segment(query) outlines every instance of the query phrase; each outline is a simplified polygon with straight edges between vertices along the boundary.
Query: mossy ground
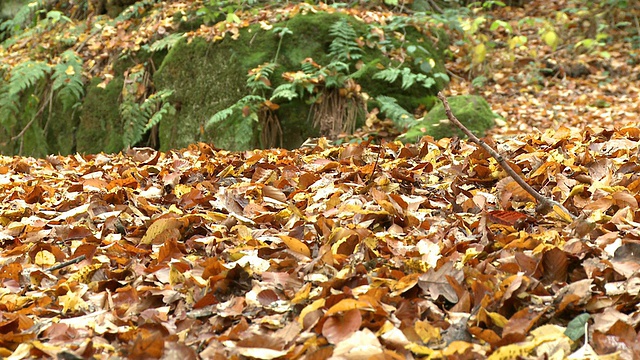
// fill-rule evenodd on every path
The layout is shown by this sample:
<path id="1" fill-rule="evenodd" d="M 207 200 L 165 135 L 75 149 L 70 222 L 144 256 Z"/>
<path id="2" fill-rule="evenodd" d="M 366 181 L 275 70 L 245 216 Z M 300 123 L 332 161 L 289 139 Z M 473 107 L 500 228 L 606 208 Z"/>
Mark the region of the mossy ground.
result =
<path id="1" fill-rule="evenodd" d="M 447 99 L 451 107 L 453 113 L 471 132 L 480 137 L 484 136 L 486 131 L 496 125 L 494 120 L 498 117 L 491 109 L 488 103 L 482 97 L 473 95 L 464 95 L 460 96 L 455 96 Z M 449 121 L 447 117 L 442 103 L 437 103 L 425 117 L 410 128 L 401 138 L 404 142 L 415 142 L 425 135 L 430 135 L 437 139 L 454 136 L 464 137 L 462 131 Z"/>

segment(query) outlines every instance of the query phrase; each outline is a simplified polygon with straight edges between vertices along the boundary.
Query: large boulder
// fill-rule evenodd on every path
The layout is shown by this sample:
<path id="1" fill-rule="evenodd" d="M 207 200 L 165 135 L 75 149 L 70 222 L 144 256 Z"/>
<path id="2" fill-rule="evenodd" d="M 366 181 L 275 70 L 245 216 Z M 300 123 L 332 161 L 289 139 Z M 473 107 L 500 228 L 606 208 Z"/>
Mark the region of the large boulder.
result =
<path id="1" fill-rule="evenodd" d="M 182 40 L 170 50 L 154 77 L 154 83 L 158 89 L 170 89 L 174 91 L 172 101 L 178 110 L 175 115 L 161 120 L 159 133 L 161 150 L 183 147 L 198 141 L 211 142 L 217 147 L 233 150 L 243 150 L 261 147 L 258 122 L 248 117 L 241 121 L 232 118 L 207 128 L 207 121 L 216 113 L 229 107 L 250 92 L 246 84 L 248 71 L 267 62 L 276 61 L 278 65 L 270 79 L 274 88 L 283 83 L 282 73 L 301 71 L 301 63 L 309 57 L 319 64 L 326 65 L 331 61 L 328 54 L 333 37 L 329 34 L 331 26 L 342 19 L 346 19 L 362 39 L 370 32 L 368 25 L 342 13 L 311 12 L 296 15 L 285 22 L 274 24 L 274 28 L 287 27 L 291 32 L 282 39 L 272 30 L 265 30 L 257 24 L 241 29 L 237 38 L 233 39 L 229 36 L 213 44 L 197 37 L 189 42 Z M 439 83 L 430 91 L 418 85 L 403 89 L 401 78 L 393 83 L 373 78 L 373 72 L 380 70 L 372 65 L 370 72 L 355 79 L 372 99 L 379 95 L 393 96 L 401 106 L 410 111 L 420 106 L 429 108 L 433 105 L 434 91 L 445 84 Z M 284 134 L 281 146 L 294 149 L 310 137 L 318 136 L 320 131 L 312 126 L 311 107 L 307 98 L 282 101 L 276 113 Z M 388 38 L 405 47 L 414 44 L 427 51 L 435 61 L 434 71 L 444 72 L 443 55 L 446 45 L 444 33 L 441 42 L 435 47 L 415 28 L 408 26 L 400 39 Z M 378 66 L 386 66 L 391 63 L 379 47 L 363 46 L 362 64 L 379 62 Z M 419 71 L 419 64 L 408 62 L 391 66 L 416 67 L 411 71 Z M 364 121 L 364 111 L 359 118 Z M 349 71 L 356 72 L 355 66 Z"/>
<path id="2" fill-rule="evenodd" d="M 485 99 L 479 96 L 473 95 L 464 95 L 460 96 L 454 96 L 447 99 L 449 103 L 453 113 L 460 122 L 478 137 L 484 136 L 486 131 L 495 125 L 495 119 L 500 117 L 493 112 Z M 456 136 L 465 137 L 461 130 L 448 120 L 444 107 L 440 102 L 433 107 L 423 119 L 419 120 L 409 128 L 407 132 L 400 137 L 401 140 L 407 142 L 417 142 L 422 136 L 429 135 L 437 139 Z"/>

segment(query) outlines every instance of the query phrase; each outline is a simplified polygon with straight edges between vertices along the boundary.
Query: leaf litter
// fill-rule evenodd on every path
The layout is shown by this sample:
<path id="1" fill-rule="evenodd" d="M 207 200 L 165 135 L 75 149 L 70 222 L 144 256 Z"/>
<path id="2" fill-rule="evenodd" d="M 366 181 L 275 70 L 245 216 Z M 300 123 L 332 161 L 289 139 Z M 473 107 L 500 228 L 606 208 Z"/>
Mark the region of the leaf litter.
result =
<path id="1" fill-rule="evenodd" d="M 638 137 L 630 128 L 604 129 L 589 125 L 582 131 L 568 129 L 523 135 L 503 141 L 504 155 L 525 174 L 536 174 L 545 163 L 544 176 L 529 176 L 531 184 L 581 217 L 572 223 L 551 213 L 537 216 L 532 200 L 496 194 L 504 175 L 493 158 L 488 158 L 472 143 L 425 138 L 417 144 L 386 143 L 332 146 L 322 142 L 315 148 L 258 150 L 234 153 L 199 144 L 166 153 L 137 148 L 118 155 L 52 156 L 46 159 L 3 157 L 0 161 L 2 248 L 1 259 L 2 356 L 46 356 L 63 351 L 77 357 L 167 358 L 178 354 L 187 358 L 246 357 L 266 359 L 333 356 L 345 358 L 406 357 L 505 358 L 502 353 L 536 357 L 543 345 L 553 350 L 548 356 L 568 356 L 581 340 L 563 334 L 574 319 L 591 313 L 590 346 L 600 353 L 636 354 L 637 299 L 638 295 L 637 232 Z M 81 257 L 59 269 L 52 266 Z M 563 344 L 549 345 L 560 336 Z M 521 217 L 534 220 L 519 224 Z"/>
<path id="2" fill-rule="evenodd" d="M 621 42 L 607 45 L 611 58 L 606 60 L 561 49 L 556 52 L 530 38 L 538 58 L 554 57 L 561 64 L 584 62 L 589 74 L 532 79 L 516 64 L 528 64 L 531 54 L 517 47 L 514 62 L 495 56 L 491 77 L 481 92 L 506 122 L 492 131 L 495 149 L 537 190 L 568 208 L 578 219 L 574 221 L 553 213 L 537 215 L 536 204 L 483 150 L 465 140 L 424 138 L 417 144 L 384 143 L 331 145 L 321 139 L 315 146 L 291 151 L 279 149 L 233 153 L 202 144 L 164 153 L 149 149 L 133 149 L 117 155 L 51 156 L 45 159 L 0 157 L 0 282 L 0 356 L 13 359 L 50 357 L 227 359 L 240 358 L 368 359 L 447 358 L 455 359 L 632 358 L 640 357 L 637 302 L 640 291 L 638 232 L 639 147 L 637 66 L 627 60 L 638 51 Z M 537 7 L 535 0 L 523 8 L 495 9 L 496 16 L 515 19 L 525 14 L 547 17 L 564 5 L 563 0 Z M 471 85 L 455 76 L 447 95 L 468 93 Z M 97 53 L 112 45 L 101 38 L 88 38 L 86 50 Z M 464 73 L 467 65 L 462 57 L 447 67 L 455 73 Z"/>

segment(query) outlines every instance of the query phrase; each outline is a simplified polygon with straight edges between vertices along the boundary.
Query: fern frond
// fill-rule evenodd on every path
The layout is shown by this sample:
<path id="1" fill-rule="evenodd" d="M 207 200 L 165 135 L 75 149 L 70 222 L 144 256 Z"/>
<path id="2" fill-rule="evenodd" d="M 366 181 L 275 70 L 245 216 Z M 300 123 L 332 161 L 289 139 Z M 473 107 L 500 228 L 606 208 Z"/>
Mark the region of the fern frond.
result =
<path id="1" fill-rule="evenodd" d="M 167 100 L 173 94 L 173 90 L 162 90 L 150 96 L 141 104 L 136 103 L 132 98 L 125 99 L 120 106 L 120 111 L 123 122 L 123 142 L 125 146 L 133 146 L 141 140 L 143 135 L 162 120 L 167 114 L 171 115 L 175 113 L 175 109 Z"/>
<path id="2" fill-rule="evenodd" d="M 389 68 L 382 70 L 373 75 L 373 79 L 381 79 L 390 83 L 393 83 L 398 77 L 401 73 L 401 70 L 400 70 L 396 68 Z"/>
<path id="3" fill-rule="evenodd" d="M 303 61 L 301 64 L 301 70 L 306 74 L 315 74 L 319 69 L 319 67 L 315 62 L 311 61 Z"/>
<path id="4" fill-rule="evenodd" d="M 145 120 L 144 115 L 141 113 L 139 105 L 130 99 L 122 102 L 119 107 L 121 116 L 123 120 L 123 142 L 125 146 L 132 146 L 141 139 L 143 133 Z"/>
<path id="5" fill-rule="evenodd" d="M 206 122 L 205 126 L 208 127 L 219 123 L 225 120 L 231 116 L 232 116 L 235 110 L 237 104 L 232 105 L 232 106 L 219 111 L 215 114 Z"/>
<path id="6" fill-rule="evenodd" d="M 174 33 L 159 40 L 154 42 L 149 48 L 151 52 L 155 52 L 163 50 L 169 50 L 183 37 L 184 33 Z"/>
<path id="7" fill-rule="evenodd" d="M 237 104 L 242 105 L 240 106 L 251 105 L 256 105 L 256 106 L 260 104 L 266 100 L 265 98 L 259 95 L 249 94 L 251 95 L 247 95 L 238 101 Z"/>
<path id="8" fill-rule="evenodd" d="M 414 84 L 415 84 L 419 77 L 420 76 L 411 72 L 411 69 L 407 68 L 403 68 L 402 71 L 402 84 L 401 86 L 403 90 L 405 90 L 409 88 Z M 423 74 L 422 77 L 426 77 Z"/>
<path id="9" fill-rule="evenodd" d="M 0 123 L 7 129 L 11 128 L 17 121 L 18 115 L 20 111 L 19 105 L 20 101 L 20 97 L 23 92 L 34 86 L 48 75 L 51 69 L 46 63 L 34 61 L 26 61 L 14 67 L 10 72 L 8 82 L 4 82 L 0 88 Z"/>
<path id="10" fill-rule="evenodd" d="M 57 96 L 61 101 L 65 110 L 75 105 L 84 95 L 84 84 L 82 80 L 82 59 L 72 50 L 68 50 L 61 54 L 61 61 L 54 67 L 52 76 L 53 82 L 53 91 L 58 91 Z"/>
<path id="11" fill-rule="evenodd" d="M 295 85 L 290 83 L 280 84 L 274 91 L 270 99 L 272 101 L 279 99 L 285 99 L 290 101 L 298 97 Z"/>
<path id="12" fill-rule="evenodd" d="M 363 50 L 360 48 L 355 40 L 358 38 L 357 34 L 353 28 L 345 19 L 341 19 L 333 24 L 330 29 L 329 35 L 334 37 L 334 39 L 330 45 L 330 51 L 329 55 L 333 58 L 343 61 L 356 60 L 362 57 Z"/>
<path id="13" fill-rule="evenodd" d="M 368 63 L 363 66 L 355 72 L 349 75 L 348 77 L 352 79 L 358 79 L 364 75 L 370 70 L 376 66 L 380 61 L 380 59 L 374 59 Z"/>
<path id="14" fill-rule="evenodd" d="M 250 70 L 247 76 L 247 87 L 252 90 L 252 92 L 263 90 L 263 91 L 271 89 L 271 82 L 269 79 L 274 71 L 277 65 L 276 63 L 265 63 L 255 68 Z"/>
<path id="15" fill-rule="evenodd" d="M 38 61 L 26 61 L 16 66 L 11 72 L 8 91 L 11 93 L 19 93 L 36 84 L 39 80 L 44 79 L 46 75 L 48 75 L 52 68 L 46 63 Z"/>
<path id="16" fill-rule="evenodd" d="M 150 7 L 157 2 L 154 0 L 143 0 L 135 3 L 136 4 L 131 5 L 123 11 L 116 17 L 115 21 L 120 22 L 129 20 L 133 18 L 138 18 L 142 17 L 145 12 L 147 7 Z"/>
<path id="17" fill-rule="evenodd" d="M 234 121 L 240 121 L 245 120 L 248 118 L 252 120 L 257 120 L 257 116 L 256 112 L 259 107 L 266 99 L 262 96 L 250 94 L 244 97 L 229 107 L 217 112 L 206 122 L 205 127 L 209 128 L 226 120 L 230 119 Z M 250 114 L 244 117 L 243 110 L 246 106 L 250 109 Z"/>
<path id="18" fill-rule="evenodd" d="M 22 30 L 30 27 L 34 25 L 37 20 L 37 15 L 38 11 L 45 7 L 45 0 L 37 0 L 28 2 L 20 8 L 13 18 L 3 23 L 1 30 L 8 31 L 11 36 L 15 36 Z"/>
<path id="19" fill-rule="evenodd" d="M 413 122 L 413 116 L 407 111 L 398 104 L 395 98 L 387 96 L 381 95 L 376 97 L 376 101 L 380 104 L 380 111 L 386 115 L 390 119 L 401 129 L 406 127 Z"/>

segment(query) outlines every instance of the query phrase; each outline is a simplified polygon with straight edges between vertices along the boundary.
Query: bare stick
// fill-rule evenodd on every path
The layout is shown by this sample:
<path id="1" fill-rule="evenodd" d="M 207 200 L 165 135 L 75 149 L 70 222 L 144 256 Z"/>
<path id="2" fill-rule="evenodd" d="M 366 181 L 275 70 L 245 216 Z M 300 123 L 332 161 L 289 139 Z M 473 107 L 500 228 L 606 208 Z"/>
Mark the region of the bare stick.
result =
<path id="1" fill-rule="evenodd" d="M 77 257 L 67 261 L 60 263 L 49 268 L 45 270 L 49 272 L 64 268 L 71 265 L 79 262 L 87 258 L 84 254 Z"/>
<path id="2" fill-rule="evenodd" d="M 507 164 L 503 157 L 499 154 L 485 142 L 477 137 L 458 120 L 452 112 L 448 102 L 442 92 L 439 92 L 437 96 L 442 102 L 447 116 L 449 120 L 467 135 L 469 139 L 481 147 L 491 155 L 498 163 L 503 170 L 526 191 L 534 197 L 538 203 L 536 210 L 539 213 L 545 214 L 553 210 L 563 217 L 568 217 L 575 221 L 578 218 L 570 212 L 561 204 L 542 195 L 534 189 Z"/>

